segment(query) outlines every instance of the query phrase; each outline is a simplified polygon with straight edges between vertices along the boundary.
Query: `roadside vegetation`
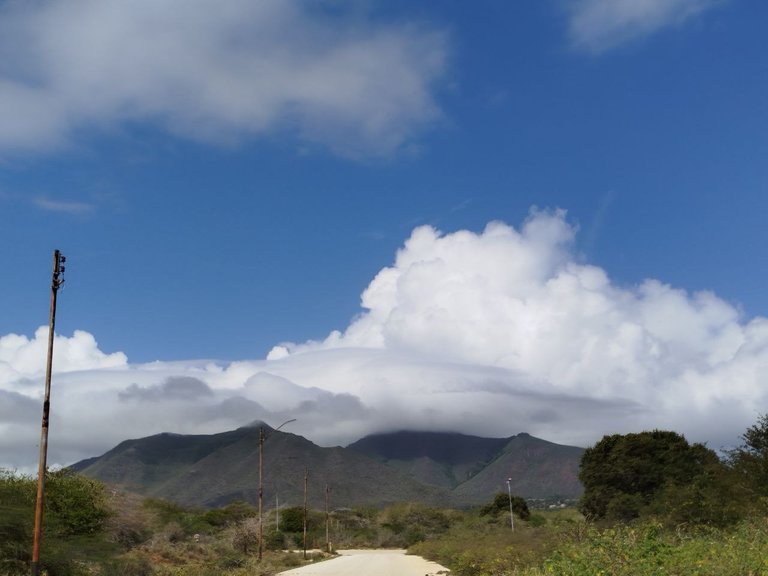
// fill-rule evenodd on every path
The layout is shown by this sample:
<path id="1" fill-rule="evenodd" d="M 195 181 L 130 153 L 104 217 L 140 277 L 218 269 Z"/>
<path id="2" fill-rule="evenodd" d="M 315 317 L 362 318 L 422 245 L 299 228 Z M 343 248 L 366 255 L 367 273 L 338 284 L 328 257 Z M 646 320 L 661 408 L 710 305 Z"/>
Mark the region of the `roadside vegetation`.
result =
<path id="1" fill-rule="evenodd" d="M 721 457 L 701 444 L 690 444 L 678 433 L 658 430 L 633 434 L 607 436 L 585 452 L 580 467 L 580 479 L 586 489 L 577 510 L 534 512 L 527 521 L 517 522 L 512 533 L 508 516 L 497 505 L 495 513 L 456 524 L 442 536 L 413 546 L 410 550 L 450 567 L 456 576 L 757 576 L 768 575 L 768 416 L 763 416 L 743 434 L 743 444 Z"/>
<path id="2" fill-rule="evenodd" d="M 691 444 L 675 432 L 659 431 L 607 436 L 584 453 L 579 475 L 586 490 L 577 508 L 537 509 L 518 496 L 511 499 L 515 522 L 511 528 L 509 494 L 501 493 L 474 510 L 445 510 L 418 504 L 402 504 L 383 509 L 338 509 L 329 513 L 309 509 L 307 516 L 307 555 L 304 559 L 304 509 L 299 507 L 264 512 L 263 559 L 259 559 L 259 521 L 255 507 L 239 501 L 214 510 L 187 509 L 165 500 L 149 499 L 115 489 L 66 469 L 48 473 L 41 566 L 49 576 L 266 576 L 329 556 L 327 536 L 333 549 L 375 547 L 405 548 L 449 567 L 456 576 L 663 576 L 768 575 L 768 416 L 762 416 L 743 436 L 744 443 L 721 458 L 703 445 Z M 0 576 L 29 574 L 35 487 L 35 479 L 0 470 Z"/>

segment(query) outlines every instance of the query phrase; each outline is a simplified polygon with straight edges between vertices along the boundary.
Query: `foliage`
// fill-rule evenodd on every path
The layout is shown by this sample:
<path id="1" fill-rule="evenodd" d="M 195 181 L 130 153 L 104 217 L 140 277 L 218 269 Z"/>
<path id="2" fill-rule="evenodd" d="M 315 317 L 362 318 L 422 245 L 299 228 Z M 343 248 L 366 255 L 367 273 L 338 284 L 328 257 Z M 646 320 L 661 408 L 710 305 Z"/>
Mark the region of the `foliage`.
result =
<path id="1" fill-rule="evenodd" d="M 76 535 L 93 534 L 102 530 L 111 514 L 106 497 L 106 489 L 103 483 L 81 475 L 68 468 L 49 473 L 46 483 L 46 512 L 54 517 L 60 533 L 66 535 Z"/>
<path id="2" fill-rule="evenodd" d="M 34 505 L 34 485 L 31 479 L 0 470 L 0 574 L 9 574 L 26 573 L 31 559 L 30 554 L 32 527 L 32 512 Z"/>
<path id="3" fill-rule="evenodd" d="M 601 530 L 594 527 L 588 527 L 579 538 L 572 538 L 565 542 L 540 567 L 531 567 L 517 574 L 521 576 L 565 575 L 574 576 L 592 576 L 598 574 L 617 576 L 653 576 L 671 574 L 682 576 L 757 575 L 768 573 L 768 562 L 764 553 L 768 546 L 768 526 L 763 521 L 742 523 L 734 528 L 721 529 L 708 527 L 701 527 L 688 530 L 666 530 L 660 524 L 652 522 L 617 526 Z"/>
<path id="4" fill-rule="evenodd" d="M 377 546 L 380 542 L 379 531 L 379 518 L 381 514 L 378 510 L 371 508 L 359 508 L 335 510 L 331 514 L 331 540 L 336 548 L 356 548 Z"/>
<path id="5" fill-rule="evenodd" d="M 456 576 L 661 576 L 665 575 L 690 576 L 759 575 L 768 574 L 768 519 L 745 521 L 730 527 L 697 526 L 668 528 L 656 521 L 642 521 L 603 527 L 580 520 L 574 516 L 558 516 L 544 511 L 545 524 L 537 528 L 524 523 L 514 533 L 495 524 L 479 524 L 480 519 L 466 518 L 440 537 L 414 545 L 409 550 L 445 565 Z"/>
<path id="6" fill-rule="evenodd" d="M 217 527 L 227 526 L 258 514 L 257 509 L 244 501 L 236 500 L 223 507 L 206 511 L 203 516 L 204 521 L 212 526 Z"/>
<path id="7" fill-rule="evenodd" d="M 768 498 L 768 414 L 759 415 L 757 422 L 748 428 L 742 436 L 743 444 L 737 448 L 728 452 L 727 461 L 734 474 L 734 479 L 738 486 L 742 487 L 754 498 L 763 498 L 763 512 Z"/>
<path id="8" fill-rule="evenodd" d="M 508 515 L 510 510 L 510 497 L 508 493 L 498 492 L 491 501 L 482 507 L 479 512 L 481 516 L 488 515 L 497 516 L 503 513 Z M 522 497 L 513 495 L 511 498 L 511 507 L 514 514 L 523 520 L 529 520 L 531 516 L 526 500 Z"/>
<path id="9" fill-rule="evenodd" d="M 152 576 L 154 572 L 151 561 L 146 555 L 138 554 L 126 555 L 109 560 L 102 566 L 101 572 L 101 576 Z"/>
<path id="10" fill-rule="evenodd" d="M 545 512 L 538 515 L 540 526 L 532 526 L 527 522 L 516 523 L 515 531 L 511 530 L 508 522 L 497 522 L 493 517 L 481 516 L 468 512 L 459 520 L 454 522 L 446 533 L 410 547 L 409 552 L 418 554 L 447 566 L 455 574 L 461 576 L 477 576 L 511 574 L 527 566 L 540 564 L 559 543 L 563 526 L 570 526 L 582 516 L 572 510 L 561 510 L 554 512 Z"/>
<path id="11" fill-rule="evenodd" d="M 46 473 L 44 514 L 40 561 L 41 568 L 51 574 L 75 576 L 84 572 L 84 565 L 93 558 L 113 553 L 112 547 L 105 539 L 104 530 L 111 513 L 103 484 L 79 475 L 68 469 Z M 28 574 L 31 561 L 32 536 L 34 525 L 34 512 L 37 488 L 37 479 L 0 470 L 0 575 Z"/>
<path id="12" fill-rule="evenodd" d="M 409 503 L 392 506 L 382 513 L 382 527 L 392 532 L 382 543 L 385 546 L 396 547 L 407 547 L 446 531 L 451 526 L 451 516 L 445 511 L 420 504 Z"/>
<path id="13" fill-rule="evenodd" d="M 284 509 L 280 515 L 280 527 L 283 532 L 298 533 L 303 532 L 304 526 L 304 508 L 296 506 Z"/>
<path id="14" fill-rule="evenodd" d="M 674 514 L 681 520 L 704 522 L 717 517 L 717 511 L 713 509 L 713 503 L 722 498 L 728 484 L 722 480 L 726 470 L 714 452 L 699 444 L 690 445 L 684 437 L 674 432 L 655 430 L 632 434 L 605 436 L 594 446 L 586 450 L 581 460 L 579 476 L 585 490 L 579 505 L 581 512 L 589 518 L 598 519 L 629 520 L 649 513 L 664 514 L 674 506 Z"/>

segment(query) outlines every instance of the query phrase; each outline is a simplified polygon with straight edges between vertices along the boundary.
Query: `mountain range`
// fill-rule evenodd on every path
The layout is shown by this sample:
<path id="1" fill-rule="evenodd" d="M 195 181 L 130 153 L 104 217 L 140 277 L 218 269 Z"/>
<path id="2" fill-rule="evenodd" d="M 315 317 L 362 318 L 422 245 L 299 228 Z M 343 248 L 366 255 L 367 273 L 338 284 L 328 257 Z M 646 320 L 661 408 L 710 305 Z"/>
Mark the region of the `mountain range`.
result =
<path id="1" fill-rule="evenodd" d="M 322 448 L 301 436 L 273 429 L 260 422 L 236 430 L 210 435 L 185 435 L 166 433 L 124 441 L 101 456 L 81 461 L 71 466 L 81 473 L 147 496 L 164 498 L 189 506 L 216 507 L 236 499 L 257 503 L 259 480 L 259 440 L 263 429 L 263 488 L 265 507 L 300 505 L 304 497 L 304 475 L 308 476 L 308 498 L 311 506 L 324 507 L 327 486 L 332 507 L 382 506 L 407 501 L 446 506 L 469 506 L 489 501 L 497 492 L 506 491 L 508 478 L 513 493 L 528 498 L 576 498 L 583 490 L 578 480 L 578 467 L 583 449 L 551 443 L 523 433 L 507 438 L 485 438 L 454 433 L 405 431 L 367 436 L 345 447 Z"/>

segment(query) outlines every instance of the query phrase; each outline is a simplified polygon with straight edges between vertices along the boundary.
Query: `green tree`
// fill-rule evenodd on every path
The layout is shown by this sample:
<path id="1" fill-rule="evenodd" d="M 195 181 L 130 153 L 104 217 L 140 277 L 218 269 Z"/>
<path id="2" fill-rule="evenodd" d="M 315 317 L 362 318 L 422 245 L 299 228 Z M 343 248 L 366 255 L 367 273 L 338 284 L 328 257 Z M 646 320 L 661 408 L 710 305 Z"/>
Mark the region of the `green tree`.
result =
<path id="1" fill-rule="evenodd" d="M 282 531 L 297 533 L 303 532 L 304 522 L 304 507 L 291 507 L 283 510 L 280 515 L 280 527 Z"/>
<path id="2" fill-rule="evenodd" d="M 503 513 L 508 514 L 510 509 L 510 498 L 508 493 L 498 492 L 490 502 L 481 507 L 480 512 L 480 516 L 490 515 L 497 516 Z M 525 499 L 519 496 L 512 495 L 512 511 L 518 517 L 523 520 L 528 520 L 531 515 Z"/>
<path id="3" fill-rule="evenodd" d="M 580 511 L 589 518 L 627 520 L 649 513 L 665 515 L 673 503 L 680 504 L 676 498 L 686 492 L 691 511 L 723 487 L 712 480 L 725 470 L 716 454 L 701 444 L 690 445 L 683 436 L 671 431 L 654 430 L 631 434 L 606 436 L 592 447 L 586 450 L 581 460 L 579 476 L 585 490 L 579 505 Z M 700 488 L 699 492 L 685 490 L 694 483 Z"/>
<path id="4" fill-rule="evenodd" d="M 733 471 L 737 483 L 755 497 L 768 498 L 768 414 L 759 415 L 757 422 L 748 428 L 742 436 L 743 444 L 728 453 L 728 463 Z"/>

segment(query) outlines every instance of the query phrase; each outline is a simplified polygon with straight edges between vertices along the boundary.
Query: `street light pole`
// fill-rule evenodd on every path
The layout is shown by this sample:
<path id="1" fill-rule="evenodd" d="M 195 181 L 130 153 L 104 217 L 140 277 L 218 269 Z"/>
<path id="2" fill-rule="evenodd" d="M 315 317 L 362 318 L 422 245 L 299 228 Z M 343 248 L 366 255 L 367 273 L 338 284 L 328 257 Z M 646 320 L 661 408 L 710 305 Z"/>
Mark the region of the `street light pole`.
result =
<path id="1" fill-rule="evenodd" d="M 507 481 L 509 499 L 510 515 L 510 521 L 511 529 L 514 533 L 514 520 L 511 489 L 511 484 L 512 478 L 508 478 Z"/>
<path id="2" fill-rule="evenodd" d="M 308 468 L 305 468 L 304 483 L 304 499 L 303 522 L 303 557 L 306 561 L 307 555 L 307 533 L 308 499 Z"/>
<path id="3" fill-rule="evenodd" d="M 260 427 L 259 432 L 259 478 L 258 501 L 259 535 L 258 559 L 262 561 L 263 555 L 263 449 L 264 443 L 268 436 L 266 434 L 263 427 Z M 271 432 L 276 432 L 288 423 L 295 422 L 297 419 L 291 419 L 284 422 Z"/>
<path id="4" fill-rule="evenodd" d="M 263 509 L 263 447 L 265 439 L 264 429 L 260 426 L 259 433 L 259 479 L 258 502 L 259 532 L 259 538 L 258 559 L 262 561 L 263 553 L 263 517 L 262 513 Z"/>

